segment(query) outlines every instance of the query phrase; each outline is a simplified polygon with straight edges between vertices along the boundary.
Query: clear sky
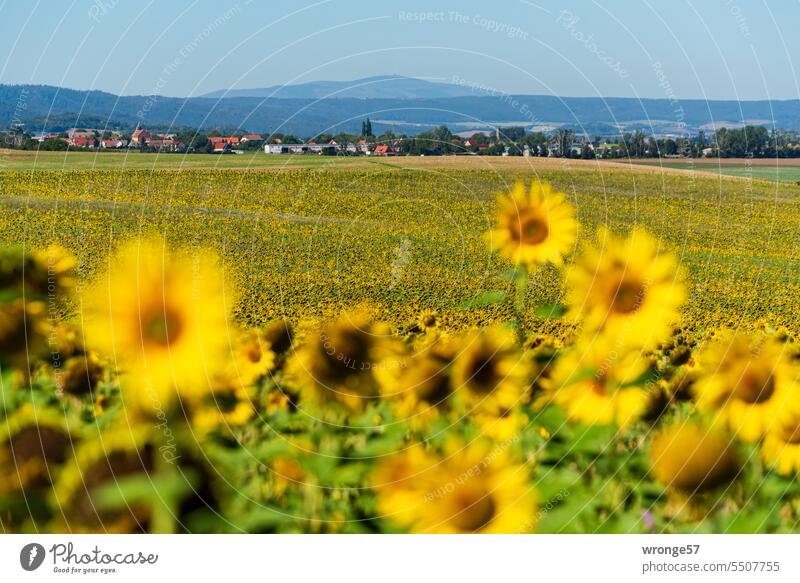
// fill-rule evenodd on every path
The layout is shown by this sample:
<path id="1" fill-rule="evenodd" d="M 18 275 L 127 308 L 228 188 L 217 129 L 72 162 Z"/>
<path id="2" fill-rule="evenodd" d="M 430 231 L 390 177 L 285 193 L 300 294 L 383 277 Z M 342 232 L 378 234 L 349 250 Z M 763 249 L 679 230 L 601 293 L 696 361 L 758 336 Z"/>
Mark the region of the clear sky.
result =
<path id="1" fill-rule="evenodd" d="M 33 83 L 102 90 L 123 94 L 199 95 L 215 89 L 260 87 L 317 80 L 349 80 L 372 75 L 393 74 L 476 83 L 505 92 L 573 96 L 607 96 L 718 99 L 799 99 L 800 89 L 795 62 L 800 55 L 800 2 L 756 0 L 409 0 L 400 2 L 343 0 L 0 0 L 0 83 Z"/>

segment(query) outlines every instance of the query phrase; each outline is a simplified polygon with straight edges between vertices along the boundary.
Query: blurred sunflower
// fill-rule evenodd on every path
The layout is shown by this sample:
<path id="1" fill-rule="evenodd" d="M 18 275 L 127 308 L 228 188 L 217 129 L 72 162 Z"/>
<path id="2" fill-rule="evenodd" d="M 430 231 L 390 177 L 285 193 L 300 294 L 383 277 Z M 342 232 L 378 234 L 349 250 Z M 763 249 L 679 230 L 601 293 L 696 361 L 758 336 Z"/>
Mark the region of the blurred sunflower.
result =
<path id="1" fill-rule="evenodd" d="M 122 508 L 112 511 L 104 509 L 93 497 L 102 486 L 112 486 L 129 477 L 139 474 L 150 481 L 155 465 L 155 457 L 158 455 L 153 426 L 126 426 L 83 441 L 59 473 L 51 492 L 52 502 L 64 524 L 54 524 L 50 531 L 128 533 L 147 531 L 151 515 L 146 503 L 142 500 L 133 501 Z"/>
<path id="2" fill-rule="evenodd" d="M 35 409 L 27 403 L 10 415 L 0 427 L 0 495 L 20 490 L 31 496 L 34 488 L 45 486 L 49 484 L 58 467 L 66 458 L 73 445 L 73 435 L 65 423 L 63 414 L 48 410 Z"/>
<path id="3" fill-rule="evenodd" d="M 523 184 L 519 181 L 508 194 L 501 194 L 498 198 L 499 207 L 495 228 L 487 233 L 486 237 L 492 249 L 515 264 L 524 264 L 531 269 L 549 262 L 559 266 L 563 261 L 563 255 L 569 253 L 576 239 L 577 224 L 573 207 L 567 202 L 564 194 L 553 190 L 550 184 L 534 181 L 527 193 Z"/>
<path id="4" fill-rule="evenodd" d="M 517 348 L 514 334 L 509 330 L 499 327 L 494 327 L 475 331 L 465 336 L 453 366 L 452 379 L 454 390 L 465 398 L 466 404 L 487 412 L 498 414 L 515 406 L 522 402 L 527 394 L 529 384 L 530 362 Z"/>
<path id="5" fill-rule="evenodd" d="M 269 343 L 271 349 L 278 358 L 290 350 L 293 342 L 294 332 L 292 325 L 288 320 L 282 318 L 273 321 L 266 325 L 262 331 L 263 339 Z"/>
<path id="6" fill-rule="evenodd" d="M 489 438 L 497 442 L 503 442 L 511 439 L 527 427 L 529 420 L 527 415 L 517 408 L 501 411 L 496 413 L 478 412 L 472 416 L 472 420 L 479 429 L 481 436 Z"/>
<path id="7" fill-rule="evenodd" d="M 287 373 L 299 386 L 303 394 L 313 400 L 325 403 L 337 403 L 352 411 L 360 410 L 379 397 L 378 385 L 374 372 L 378 365 L 396 353 L 395 342 L 390 339 L 388 326 L 374 322 L 364 313 L 346 313 L 339 320 L 312 333 L 289 363 Z"/>
<path id="8" fill-rule="evenodd" d="M 659 253 L 660 242 L 642 229 L 634 229 L 626 239 L 618 238 L 606 229 L 601 229 L 598 239 L 598 247 L 589 248 L 567 275 L 568 291 L 567 300 L 574 315 L 583 317 L 584 325 L 588 331 L 599 331 L 614 338 L 618 344 L 651 347 L 669 334 L 671 324 L 678 320 L 680 308 L 686 298 L 684 279 L 675 257 L 668 253 Z"/>
<path id="9" fill-rule="evenodd" d="M 720 432 L 704 427 L 693 422 L 674 423 L 654 438 L 650 450 L 650 461 L 652 473 L 656 480 L 669 489 L 685 495 L 703 494 L 728 485 L 737 478 L 742 466 L 735 444 L 732 439 Z"/>
<path id="10" fill-rule="evenodd" d="M 254 389 L 238 384 L 234 379 L 221 377 L 215 384 L 213 388 L 199 399 L 194 400 L 191 405 L 193 428 L 201 434 L 207 433 L 217 429 L 229 429 L 243 426 L 255 416 Z"/>
<path id="11" fill-rule="evenodd" d="M 47 248 L 25 253 L 21 247 L 0 248 L 0 288 L 10 299 L 24 297 L 28 300 L 58 300 L 71 290 L 75 283 L 74 270 L 77 264 L 75 257 L 61 246 L 52 245 Z"/>
<path id="12" fill-rule="evenodd" d="M 698 356 L 697 377 L 693 387 L 696 396 L 698 408 L 703 411 L 714 412 L 719 420 L 736 433 L 745 441 L 754 442 L 767 433 L 771 425 L 787 408 L 796 408 L 799 395 L 794 368 L 785 353 L 785 346 L 769 337 L 750 337 L 740 334 L 724 333 L 703 349 Z"/>
<path id="13" fill-rule="evenodd" d="M 55 370 L 54 378 L 56 385 L 59 390 L 72 395 L 83 395 L 93 392 L 104 377 L 105 369 L 96 354 L 90 353 L 67 358 L 60 367 Z"/>
<path id="14" fill-rule="evenodd" d="M 762 459 L 768 464 L 774 466 L 776 471 L 782 475 L 790 475 L 794 472 L 800 473 L 800 411 L 792 410 L 783 413 L 777 422 L 766 435 L 761 446 Z"/>
<path id="15" fill-rule="evenodd" d="M 45 249 L 35 251 L 31 254 L 36 269 L 31 270 L 25 274 L 27 286 L 33 285 L 41 297 L 47 297 L 51 299 L 60 299 L 72 290 L 75 284 L 74 271 L 77 265 L 77 261 L 73 254 L 59 245 L 51 245 Z"/>
<path id="16" fill-rule="evenodd" d="M 529 483 L 528 468 L 511 461 L 506 448 L 497 447 L 493 449 L 484 441 L 475 441 L 465 445 L 460 440 L 453 438 L 447 442 L 442 456 L 434 456 L 423 451 L 421 446 L 415 446 L 381 463 L 373 476 L 373 487 L 377 489 L 379 513 L 388 520 L 415 533 L 435 533 L 448 534 L 475 533 L 494 534 L 528 532 L 534 527 L 536 495 Z"/>
<path id="17" fill-rule="evenodd" d="M 384 500 L 394 492 L 401 496 L 409 491 L 414 490 L 417 478 L 432 467 L 436 460 L 428 453 L 422 444 L 412 444 L 401 451 L 388 456 L 381 460 L 374 468 L 371 474 L 370 484 L 373 489 L 380 490 Z"/>
<path id="18" fill-rule="evenodd" d="M 399 418 L 409 421 L 412 425 L 424 427 L 440 415 L 452 411 L 455 405 L 450 373 L 451 364 L 456 354 L 457 346 L 448 338 L 434 337 L 434 339 L 421 345 L 411 354 L 393 355 L 378 366 L 375 373 L 380 385 L 381 394 L 393 403 Z"/>
<path id="19" fill-rule="evenodd" d="M 38 301 L 29 301 L 23 298 L 19 298 L 4 304 L 0 305 L 0 365 L 8 364 L 26 373 L 33 362 L 47 353 L 47 338 L 50 328 L 44 302 Z"/>
<path id="20" fill-rule="evenodd" d="M 262 331 L 256 328 L 239 331 L 234 334 L 233 347 L 234 358 L 233 363 L 236 369 L 229 371 L 238 377 L 242 385 L 250 385 L 268 373 L 275 366 L 276 356 L 270 343 Z"/>
<path id="21" fill-rule="evenodd" d="M 592 342 L 584 340 L 560 356 L 550 370 L 550 376 L 540 381 L 544 392 L 538 403 L 554 402 L 560 406 L 572 421 L 592 425 L 606 425 L 614 423 L 622 427 L 628 426 L 644 414 L 652 400 L 652 393 L 635 383 L 644 377 L 652 365 L 638 350 L 625 350 L 604 337 L 598 337 Z"/>
<path id="22" fill-rule="evenodd" d="M 49 370 L 59 390 L 72 395 L 80 396 L 92 393 L 105 378 L 106 365 L 95 352 L 86 350 L 81 331 L 74 324 L 60 323 L 53 327 L 48 342 L 50 349 Z"/>
<path id="23" fill-rule="evenodd" d="M 303 485 L 308 476 L 306 472 L 298 461 L 293 457 L 286 455 L 282 455 L 274 459 L 271 464 L 270 473 L 272 490 L 272 494 L 276 496 L 281 496 L 289 489 L 299 487 Z"/>
<path id="24" fill-rule="evenodd" d="M 136 423 L 107 429 L 81 441 L 60 469 L 49 496 L 55 516 L 48 528 L 50 532 L 88 533 L 93 532 L 121 533 L 156 532 L 165 533 L 186 532 L 186 520 L 198 511 L 218 512 L 220 491 L 212 483 L 217 472 L 206 465 L 207 458 L 191 444 L 181 439 L 180 435 L 153 424 Z"/>
<path id="25" fill-rule="evenodd" d="M 127 377 L 123 385 L 123 398 L 126 405 L 134 410 L 152 414 L 162 409 L 168 410 L 173 403 L 176 393 L 182 397 L 206 393 L 209 387 L 208 379 L 225 368 L 229 360 L 228 345 L 228 308 L 233 302 L 215 257 L 205 253 L 196 254 L 192 259 L 184 259 L 167 251 L 162 240 L 153 240 L 129 243 L 111 260 L 108 273 L 84 295 L 82 304 L 84 310 L 86 343 L 113 357 Z"/>
<path id="26" fill-rule="evenodd" d="M 259 329 L 232 330 L 232 357 L 224 368 L 219 368 L 212 378 L 207 391 L 197 392 L 185 399 L 191 411 L 191 417 L 193 428 L 202 434 L 218 429 L 229 429 L 243 426 L 255 416 L 256 406 L 254 402 L 257 392 L 257 382 L 275 366 L 275 354 Z"/>

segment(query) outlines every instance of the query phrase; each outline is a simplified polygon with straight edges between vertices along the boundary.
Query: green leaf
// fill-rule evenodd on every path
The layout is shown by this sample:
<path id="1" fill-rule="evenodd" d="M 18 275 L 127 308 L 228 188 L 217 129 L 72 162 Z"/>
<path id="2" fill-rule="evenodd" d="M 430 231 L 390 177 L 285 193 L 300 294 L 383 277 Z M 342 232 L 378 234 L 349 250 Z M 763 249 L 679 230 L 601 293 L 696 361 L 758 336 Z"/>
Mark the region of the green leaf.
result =
<path id="1" fill-rule="evenodd" d="M 577 429 L 570 444 L 570 449 L 575 452 L 595 454 L 608 451 L 614 436 L 614 428 L 607 426 L 588 426 Z"/>
<path id="2" fill-rule="evenodd" d="M 778 512 L 780 505 L 776 504 L 772 504 L 761 507 L 749 507 L 747 512 L 739 512 L 732 515 L 730 521 L 722 521 L 722 532 L 729 534 L 750 534 L 762 532 L 768 532 L 774 528 L 779 522 Z"/>
<path id="3" fill-rule="evenodd" d="M 338 486 L 358 486 L 363 480 L 366 473 L 366 468 L 365 464 L 349 463 L 336 468 L 332 473 L 332 483 Z"/>
<path id="4" fill-rule="evenodd" d="M 461 309 L 467 309 L 483 307 L 505 301 L 507 293 L 497 290 L 486 292 L 467 302 L 461 305 Z"/>
<path id="5" fill-rule="evenodd" d="M 556 319 L 562 317 L 567 311 L 567 307 L 561 304 L 550 304 L 548 305 L 543 305 L 537 306 L 535 312 L 536 316 L 547 319 Z"/>
<path id="6" fill-rule="evenodd" d="M 182 472 L 172 471 L 159 474 L 140 474 L 119 478 L 113 483 L 97 488 L 92 494 L 92 501 L 101 510 L 117 510 L 124 509 L 133 504 L 146 504 L 150 505 L 162 499 L 166 501 L 178 500 L 185 495 L 192 491 L 197 482 L 197 473 L 190 470 L 183 470 Z"/>
<path id="7" fill-rule="evenodd" d="M 239 519 L 235 521 L 236 527 L 247 532 L 265 532 L 273 530 L 277 530 L 277 527 L 291 523 L 293 520 L 291 516 L 277 508 L 273 508 L 265 505 L 260 506 L 248 509 L 247 513 Z"/>

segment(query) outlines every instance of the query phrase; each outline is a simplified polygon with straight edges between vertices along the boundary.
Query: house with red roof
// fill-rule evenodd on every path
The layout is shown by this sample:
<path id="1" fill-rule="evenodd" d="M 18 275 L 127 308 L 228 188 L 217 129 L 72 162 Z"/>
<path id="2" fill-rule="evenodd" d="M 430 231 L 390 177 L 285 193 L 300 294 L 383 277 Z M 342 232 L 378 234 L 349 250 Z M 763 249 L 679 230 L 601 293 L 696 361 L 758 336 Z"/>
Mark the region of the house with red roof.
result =
<path id="1" fill-rule="evenodd" d="M 236 136 L 232 136 L 224 137 L 219 136 L 217 137 L 209 137 L 207 140 L 216 146 L 218 144 L 229 144 L 232 146 L 238 145 L 240 142 L 240 138 Z"/>
<path id="2" fill-rule="evenodd" d="M 131 136 L 130 147 L 136 148 L 140 148 L 145 146 L 151 139 L 151 135 L 149 131 L 142 129 L 136 129 Z"/>
<path id="3" fill-rule="evenodd" d="M 92 139 L 87 137 L 79 136 L 78 137 L 68 138 L 67 141 L 68 146 L 78 148 L 94 148 L 94 139 Z"/>
<path id="4" fill-rule="evenodd" d="M 392 156 L 397 155 L 388 144 L 381 144 L 374 147 L 373 155 L 378 156 Z"/>
<path id="5" fill-rule="evenodd" d="M 43 133 L 38 133 L 31 136 L 32 140 L 42 143 L 47 140 L 58 139 L 61 137 L 58 133 L 53 133 L 41 132 Z"/>
<path id="6" fill-rule="evenodd" d="M 463 143 L 465 147 L 471 149 L 475 151 L 483 151 L 489 148 L 489 144 L 485 143 L 478 142 L 477 140 L 472 139 L 468 139 Z"/>

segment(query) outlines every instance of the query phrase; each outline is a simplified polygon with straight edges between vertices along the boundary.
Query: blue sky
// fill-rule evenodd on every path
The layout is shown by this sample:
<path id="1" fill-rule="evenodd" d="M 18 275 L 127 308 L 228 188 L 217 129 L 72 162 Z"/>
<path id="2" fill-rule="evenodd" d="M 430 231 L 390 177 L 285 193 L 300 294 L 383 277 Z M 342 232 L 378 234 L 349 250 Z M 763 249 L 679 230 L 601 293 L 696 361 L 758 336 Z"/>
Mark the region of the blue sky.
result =
<path id="1" fill-rule="evenodd" d="M 393 74 L 476 83 L 505 92 L 575 96 L 607 96 L 716 99 L 800 99 L 795 59 L 800 55 L 800 37 L 795 30 L 800 18 L 800 2 L 755 0 L 595 0 L 485 0 L 411 1 L 393 2 L 350 0 L 243 0 L 226 2 L 203 0 L 0 0 L 0 83 L 40 83 L 129 94 L 198 95 L 215 89 L 260 87 L 325 79 L 348 80 L 372 75 Z"/>

